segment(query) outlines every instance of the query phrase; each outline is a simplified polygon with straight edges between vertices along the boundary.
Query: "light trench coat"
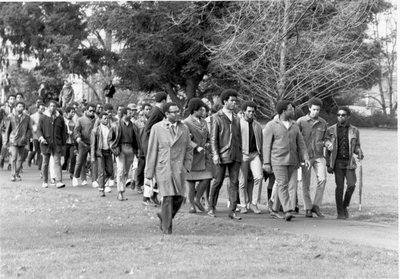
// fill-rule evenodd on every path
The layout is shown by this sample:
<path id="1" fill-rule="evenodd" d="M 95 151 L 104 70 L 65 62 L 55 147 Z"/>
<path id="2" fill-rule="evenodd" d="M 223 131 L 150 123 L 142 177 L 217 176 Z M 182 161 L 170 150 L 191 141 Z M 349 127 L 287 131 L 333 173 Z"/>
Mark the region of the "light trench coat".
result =
<path id="1" fill-rule="evenodd" d="M 191 144 L 189 129 L 183 124 L 178 121 L 176 135 L 174 138 L 171 133 L 170 122 L 165 119 L 164 120 L 154 125 L 151 130 L 150 135 L 146 158 L 145 177 L 149 179 L 155 177 L 159 190 L 160 196 L 183 196 L 185 193 L 185 179 L 186 175 L 191 169 L 193 157 L 193 148 Z"/>

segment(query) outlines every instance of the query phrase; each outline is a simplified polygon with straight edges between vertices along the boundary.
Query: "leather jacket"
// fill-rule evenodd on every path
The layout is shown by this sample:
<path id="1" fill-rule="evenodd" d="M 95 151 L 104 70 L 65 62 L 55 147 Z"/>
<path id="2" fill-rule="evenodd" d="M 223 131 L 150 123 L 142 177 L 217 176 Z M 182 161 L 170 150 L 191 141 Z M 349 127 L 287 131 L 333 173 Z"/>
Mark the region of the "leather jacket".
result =
<path id="1" fill-rule="evenodd" d="M 242 143 L 241 136 L 240 121 L 238 117 L 233 113 L 232 122 L 221 109 L 211 117 L 211 134 L 210 141 L 211 145 L 212 155 L 214 157 L 218 155 L 220 160 L 221 164 L 226 164 L 231 163 L 235 161 L 240 163 L 242 160 Z"/>

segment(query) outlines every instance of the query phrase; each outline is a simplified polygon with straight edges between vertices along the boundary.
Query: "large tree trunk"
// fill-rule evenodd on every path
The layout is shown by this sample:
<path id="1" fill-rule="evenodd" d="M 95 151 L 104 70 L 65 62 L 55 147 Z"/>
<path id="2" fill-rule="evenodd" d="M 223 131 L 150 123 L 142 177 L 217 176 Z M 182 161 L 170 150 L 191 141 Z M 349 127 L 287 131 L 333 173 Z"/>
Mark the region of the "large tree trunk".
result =
<path id="1" fill-rule="evenodd" d="M 177 93 L 173 88 L 172 84 L 171 83 L 167 83 L 163 85 L 166 92 L 170 97 L 172 101 L 178 105 L 180 109 L 183 109 L 184 102 L 182 100 L 178 98 Z"/>
<path id="2" fill-rule="evenodd" d="M 285 0 L 284 3 L 284 14 L 282 30 L 283 37 L 281 42 L 280 59 L 280 70 L 279 74 L 280 76 L 278 82 L 278 96 L 277 101 L 278 101 L 283 98 L 284 98 L 285 92 L 286 81 L 287 77 L 286 70 L 286 65 L 287 43 L 287 35 L 289 20 L 288 16 L 289 12 L 289 4 L 290 6 L 289 0 Z"/>
<path id="3" fill-rule="evenodd" d="M 199 77 L 192 77 L 186 79 L 186 86 L 185 91 L 187 99 L 187 101 L 188 101 L 193 98 L 197 97 L 197 92 L 198 86 L 201 80 Z"/>

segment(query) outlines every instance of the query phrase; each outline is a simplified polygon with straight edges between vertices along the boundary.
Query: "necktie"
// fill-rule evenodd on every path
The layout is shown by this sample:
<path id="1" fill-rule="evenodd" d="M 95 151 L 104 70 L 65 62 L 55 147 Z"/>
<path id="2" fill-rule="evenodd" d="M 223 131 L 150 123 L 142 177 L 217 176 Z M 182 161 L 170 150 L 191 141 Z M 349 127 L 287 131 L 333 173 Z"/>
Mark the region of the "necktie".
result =
<path id="1" fill-rule="evenodd" d="M 173 137 L 175 137 L 176 134 L 175 127 L 174 125 L 171 125 L 171 132 Z"/>

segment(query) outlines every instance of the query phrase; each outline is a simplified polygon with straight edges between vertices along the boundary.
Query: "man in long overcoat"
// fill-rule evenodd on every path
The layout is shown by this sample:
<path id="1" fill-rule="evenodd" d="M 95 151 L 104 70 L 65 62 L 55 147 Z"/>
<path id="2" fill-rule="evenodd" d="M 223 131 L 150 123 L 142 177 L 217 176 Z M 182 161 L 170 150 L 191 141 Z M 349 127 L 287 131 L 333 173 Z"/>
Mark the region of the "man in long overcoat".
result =
<path id="1" fill-rule="evenodd" d="M 193 149 L 191 145 L 190 134 L 188 129 L 184 124 L 180 122 L 180 110 L 176 103 L 166 103 L 163 109 L 166 118 L 152 127 L 150 135 L 146 159 L 145 177 L 146 179 L 145 184 L 149 184 L 154 176 L 159 188 L 159 194 L 163 197 L 162 202 L 161 213 L 156 214 L 160 220 L 160 228 L 164 234 L 172 234 L 172 220 L 182 205 L 185 187 L 185 180 L 186 174 L 190 171 L 193 158 Z"/>

